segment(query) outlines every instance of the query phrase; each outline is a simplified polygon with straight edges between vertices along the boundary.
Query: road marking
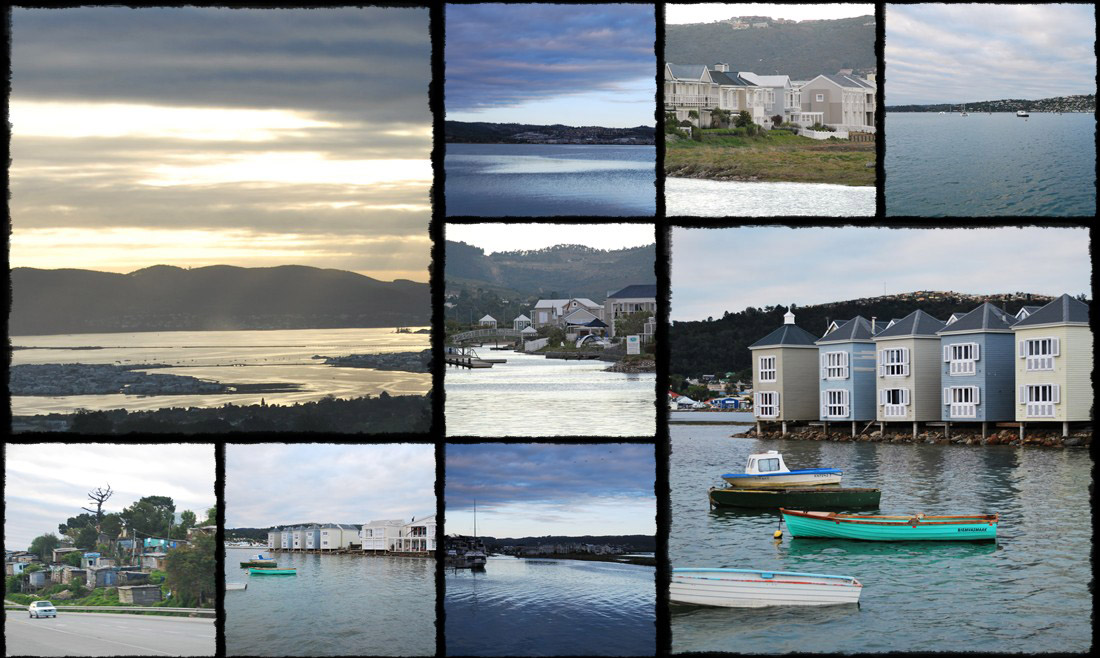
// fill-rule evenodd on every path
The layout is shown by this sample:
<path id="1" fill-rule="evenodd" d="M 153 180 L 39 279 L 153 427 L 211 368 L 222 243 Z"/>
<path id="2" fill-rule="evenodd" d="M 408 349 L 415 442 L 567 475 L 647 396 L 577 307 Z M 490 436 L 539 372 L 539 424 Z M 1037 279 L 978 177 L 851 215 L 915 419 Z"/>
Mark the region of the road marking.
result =
<path id="1" fill-rule="evenodd" d="M 144 652 L 153 652 L 170 656 L 177 655 L 171 653 L 136 645 L 132 645 L 127 643 L 117 641 L 85 634 L 75 633 L 55 628 L 45 627 L 49 630 L 60 633 L 72 635 L 86 639 L 94 639 L 100 641 L 113 643 L 132 648 L 138 649 Z"/>

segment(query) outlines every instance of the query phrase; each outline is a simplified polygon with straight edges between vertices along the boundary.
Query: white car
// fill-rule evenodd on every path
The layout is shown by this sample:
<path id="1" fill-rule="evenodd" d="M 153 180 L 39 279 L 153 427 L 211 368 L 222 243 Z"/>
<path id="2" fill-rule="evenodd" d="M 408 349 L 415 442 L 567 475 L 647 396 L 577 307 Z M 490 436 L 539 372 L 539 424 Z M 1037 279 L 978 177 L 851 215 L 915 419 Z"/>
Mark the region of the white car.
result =
<path id="1" fill-rule="evenodd" d="M 44 616 L 57 618 L 57 611 L 54 605 L 49 601 L 36 601 L 29 605 L 29 617 L 39 618 Z"/>

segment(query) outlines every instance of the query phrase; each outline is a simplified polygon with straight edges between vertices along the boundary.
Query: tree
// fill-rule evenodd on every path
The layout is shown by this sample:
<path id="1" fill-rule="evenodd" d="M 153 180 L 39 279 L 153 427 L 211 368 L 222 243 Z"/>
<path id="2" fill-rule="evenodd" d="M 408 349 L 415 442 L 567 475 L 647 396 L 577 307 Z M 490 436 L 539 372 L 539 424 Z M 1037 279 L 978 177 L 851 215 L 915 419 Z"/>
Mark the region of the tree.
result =
<path id="1" fill-rule="evenodd" d="M 60 541 L 58 537 L 52 533 L 46 533 L 33 539 L 27 551 L 39 556 L 43 562 L 50 562 L 53 550 L 59 547 Z"/>
<path id="2" fill-rule="evenodd" d="M 647 311 L 638 311 L 615 319 L 616 327 L 616 336 L 639 334 L 643 333 L 644 325 L 648 319 L 652 314 Z"/>
<path id="3" fill-rule="evenodd" d="M 106 500 L 110 498 L 113 493 L 108 482 L 106 491 L 99 487 L 86 495 L 97 505 L 95 510 L 83 507 L 81 508 L 90 513 L 94 512 L 96 525 L 98 526 L 103 517 L 102 507 Z"/>
<path id="4" fill-rule="evenodd" d="M 197 520 L 196 514 L 190 510 L 184 510 L 181 514 L 181 519 L 180 528 L 185 531 L 196 526 Z"/>
<path id="5" fill-rule="evenodd" d="M 74 545 L 78 548 L 89 550 L 93 549 L 98 539 L 98 534 L 94 527 L 90 526 L 85 526 L 78 531 L 77 535 L 74 539 Z"/>
<path id="6" fill-rule="evenodd" d="M 58 529 L 59 533 L 67 536 L 75 542 L 77 536 L 81 529 L 95 524 L 95 518 L 92 514 L 84 513 L 74 517 L 69 517 L 64 524 L 59 524 Z"/>
<path id="7" fill-rule="evenodd" d="M 736 120 L 735 121 L 735 127 L 744 127 L 752 124 L 752 117 L 750 113 L 746 110 L 740 111 Z"/>
<path id="8" fill-rule="evenodd" d="M 163 496 L 147 496 L 141 498 L 123 511 L 120 515 L 135 532 L 142 535 L 158 537 L 168 537 L 169 528 L 174 517 L 175 507 L 173 500 L 169 497 Z"/>
<path id="9" fill-rule="evenodd" d="M 206 518 L 203 525 L 217 525 L 217 507 L 211 507 L 206 510 Z"/>
<path id="10" fill-rule="evenodd" d="M 773 127 L 777 127 L 782 124 L 783 120 L 783 116 L 778 114 L 771 117 L 771 120 L 773 124 Z"/>
<path id="11" fill-rule="evenodd" d="M 120 514 L 116 513 L 110 513 L 104 516 L 100 524 L 100 532 L 106 534 L 109 538 L 114 539 L 118 537 L 121 533 L 123 525 L 123 520 Z"/>
<path id="12" fill-rule="evenodd" d="M 204 533 L 198 533 L 192 544 L 170 551 L 166 559 L 166 578 L 165 583 L 172 591 L 174 596 L 182 607 L 212 605 L 216 594 L 215 575 L 216 565 L 214 545 L 215 537 Z"/>
<path id="13" fill-rule="evenodd" d="M 77 567 L 81 566 L 82 554 L 80 551 L 72 551 L 64 555 L 60 561 L 61 564 Z"/>

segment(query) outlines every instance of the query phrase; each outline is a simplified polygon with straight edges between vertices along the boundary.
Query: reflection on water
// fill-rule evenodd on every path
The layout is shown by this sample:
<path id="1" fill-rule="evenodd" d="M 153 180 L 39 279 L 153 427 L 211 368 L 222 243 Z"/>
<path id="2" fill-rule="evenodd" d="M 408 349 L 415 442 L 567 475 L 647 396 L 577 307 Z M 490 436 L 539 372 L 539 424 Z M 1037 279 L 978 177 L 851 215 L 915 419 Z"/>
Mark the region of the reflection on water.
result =
<path id="1" fill-rule="evenodd" d="M 666 212 L 668 216 L 703 216 L 707 217 L 738 216 L 870 216 L 875 214 L 875 186 L 852 186 L 812 183 L 718 181 L 669 177 L 665 183 Z"/>
<path id="2" fill-rule="evenodd" d="M 507 351 L 491 352 L 507 359 L 506 363 L 483 369 L 448 368 L 445 380 L 446 402 L 446 424 L 448 436 L 543 436 L 566 435 L 608 436 L 653 436 L 656 427 L 655 396 L 655 375 L 602 372 L 611 363 L 600 361 L 568 361 Z"/>
<path id="3" fill-rule="evenodd" d="M 727 609 L 672 605 L 673 652 L 728 650 L 749 653 L 824 652 L 953 651 L 1023 652 L 1084 651 L 1090 646 L 1091 513 L 1088 491 L 1092 462 L 1086 449 L 1046 450 L 999 446 L 903 445 L 766 440 L 731 438 L 727 427 L 673 425 L 670 470 L 671 501 L 670 558 L 673 566 L 718 566 L 848 575 L 858 578 L 864 586 L 860 607 Z M 844 469 L 845 485 L 879 487 L 882 491 L 879 514 L 1000 513 L 997 542 L 861 542 L 833 539 L 772 539 L 779 522 L 778 511 L 708 510 L 706 488 L 723 485 L 719 474 L 744 464 L 748 454 L 771 449 L 780 450 L 790 467 L 832 466 Z"/>
<path id="4" fill-rule="evenodd" d="M 338 398 L 353 398 L 385 391 L 392 395 L 425 394 L 431 387 L 431 374 L 326 366 L 312 356 L 339 356 L 348 354 L 417 351 L 429 348 L 429 334 L 395 333 L 392 328 L 304 330 L 163 332 L 12 336 L 12 345 L 39 348 L 13 351 L 13 364 L 69 363 L 133 365 L 138 364 L 166 364 L 174 367 L 145 371 L 189 376 L 226 383 L 245 384 L 268 383 L 300 383 L 300 391 L 261 394 L 148 396 L 118 395 L 88 395 L 51 397 L 12 397 L 12 414 L 21 415 L 73 412 L 76 408 L 146 410 L 168 407 L 214 407 L 230 402 L 237 405 L 259 404 L 262 398 L 268 403 L 287 404 L 316 401 L 331 393 Z M 74 347 L 96 347 L 101 349 L 70 349 Z"/>
<path id="5" fill-rule="evenodd" d="M 653 568 L 618 563 L 501 557 L 490 558 L 484 572 L 451 569 L 446 572 L 446 650 L 449 655 L 516 656 L 584 655 L 655 655 L 655 588 Z"/>
<path id="6" fill-rule="evenodd" d="M 355 655 L 422 656 L 435 654 L 435 563 L 433 559 L 364 556 L 275 553 L 279 566 L 296 567 L 296 576 L 249 576 L 246 569 L 237 568 L 240 562 L 256 554 L 258 549 L 228 548 L 225 559 L 225 582 L 248 583 L 245 591 L 226 591 L 224 603 L 226 616 L 225 635 L 227 655 L 280 656 L 328 656 Z"/>

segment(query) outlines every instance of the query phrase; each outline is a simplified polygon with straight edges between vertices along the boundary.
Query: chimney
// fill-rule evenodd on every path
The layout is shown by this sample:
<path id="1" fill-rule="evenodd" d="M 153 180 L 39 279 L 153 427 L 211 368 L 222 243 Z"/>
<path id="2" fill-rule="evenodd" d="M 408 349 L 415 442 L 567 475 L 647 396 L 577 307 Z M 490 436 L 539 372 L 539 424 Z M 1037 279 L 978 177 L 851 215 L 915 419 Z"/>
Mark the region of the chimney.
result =
<path id="1" fill-rule="evenodd" d="M 872 84 L 876 84 L 876 73 L 870 73 L 866 75 L 866 80 Z"/>
<path id="2" fill-rule="evenodd" d="M 794 314 L 791 311 L 789 306 L 788 312 L 784 316 L 784 324 L 791 324 L 791 325 L 795 324 L 794 318 L 795 318 Z"/>
<path id="3" fill-rule="evenodd" d="M 871 322 L 871 329 L 872 337 L 875 333 L 876 321 L 876 317 L 872 315 Z"/>

